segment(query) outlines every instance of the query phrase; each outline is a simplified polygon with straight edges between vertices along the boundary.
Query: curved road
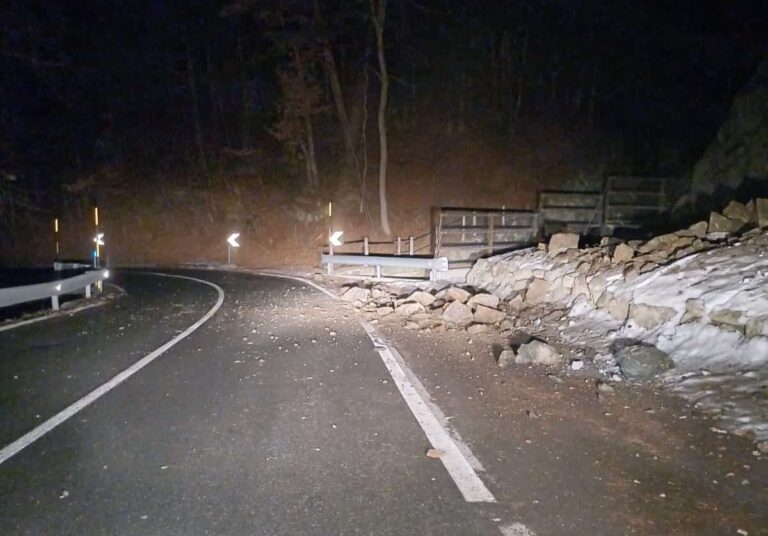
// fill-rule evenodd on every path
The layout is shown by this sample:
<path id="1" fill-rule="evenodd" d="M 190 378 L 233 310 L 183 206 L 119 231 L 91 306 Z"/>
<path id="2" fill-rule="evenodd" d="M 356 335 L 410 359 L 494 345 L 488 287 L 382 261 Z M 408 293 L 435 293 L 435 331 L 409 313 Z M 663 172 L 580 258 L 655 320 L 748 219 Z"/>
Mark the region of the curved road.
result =
<path id="1" fill-rule="evenodd" d="M 0 534 L 265 535 L 415 534 L 500 534 L 491 507 L 466 502 L 441 462 L 424 455 L 430 444 L 372 343 L 358 322 L 343 315 L 321 292 L 292 281 L 230 273 L 184 272 L 222 288 L 224 303 L 208 321 L 126 379 L 0 464 Z M 195 324 L 217 304 L 218 289 L 199 282 L 125 270 L 114 279 L 128 294 L 103 306 L 0 332 L 0 447 L 6 447 Z"/>

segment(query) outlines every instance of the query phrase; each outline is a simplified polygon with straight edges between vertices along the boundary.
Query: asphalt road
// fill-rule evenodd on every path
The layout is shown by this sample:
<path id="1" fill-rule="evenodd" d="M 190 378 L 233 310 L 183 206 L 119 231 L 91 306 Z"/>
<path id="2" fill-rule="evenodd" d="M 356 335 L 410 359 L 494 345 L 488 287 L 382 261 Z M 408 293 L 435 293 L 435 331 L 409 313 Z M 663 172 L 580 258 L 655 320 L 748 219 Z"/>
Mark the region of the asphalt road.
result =
<path id="1" fill-rule="evenodd" d="M 209 321 L 130 377 L 0 464 L 0 534 L 250 535 L 435 534 L 500 535 L 492 506 L 466 502 L 440 460 L 424 455 L 431 445 L 358 321 L 341 313 L 327 296 L 295 282 L 235 273 L 185 272 L 221 286 L 224 303 Z M 121 272 L 113 280 L 128 293 L 104 306 L 0 332 L 0 448 L 10 444 L 199 321 L 217 302 L 217 289 L 198 282 L 135 272 Z"/>

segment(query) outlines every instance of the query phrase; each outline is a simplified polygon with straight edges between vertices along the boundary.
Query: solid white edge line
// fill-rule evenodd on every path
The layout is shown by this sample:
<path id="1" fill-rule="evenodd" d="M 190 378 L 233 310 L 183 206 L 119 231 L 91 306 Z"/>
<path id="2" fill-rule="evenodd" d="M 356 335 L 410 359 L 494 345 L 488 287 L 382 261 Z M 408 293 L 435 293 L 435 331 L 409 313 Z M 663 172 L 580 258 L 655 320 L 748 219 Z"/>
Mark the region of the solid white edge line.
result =
<path id="1" fill-rule="evenodd" d="M 466 457 L 454 439 L 432 411 L 430 405 L 423 399 L 415 385 L 409 378 L 404 366 L 399 363 L 390 345 L 380 337 L 373 326 L 366 322 L 360 322 L 371 340 L 409 408 L 424 432 L 433 448 L 443 452 L 440 459 L 452 479 L 467 502 L 496 502 L 494 495 L 490 492 L 478 475 L 470 460 Z"/>
<path id="2" fill-rule="evenodd" d="M 145 274 L 173 278 L 185 279 L 204 284 L 216 289 L 218 296 L 216 303 L 208 311 L 205 315 L 178 335 L 142 358 L 126 369 L 116 375 L 111 379 L 67 407 L 32 430 L 0 450 L 0 465 L 37 440 L 122 383 L 179 342 L 191 334 L 206 322 L 219 310 L 224 300 L 224 292 L 221 287 L 208 281 L 192 277 L 151 272 L 144 272 Z"/>
<path id="3" fill-rule="evenodd" d="M 251 270 L 249 269 L 242 272 L 261 276 L 278 278 L 282 279 L 291 280 L 305 284 L 312 287 L 333 299 L 338 299 L 338 296 L 331 291 L 321 286 L 310 280 L 300 276 L 289 275 L 261 270 Z"/>

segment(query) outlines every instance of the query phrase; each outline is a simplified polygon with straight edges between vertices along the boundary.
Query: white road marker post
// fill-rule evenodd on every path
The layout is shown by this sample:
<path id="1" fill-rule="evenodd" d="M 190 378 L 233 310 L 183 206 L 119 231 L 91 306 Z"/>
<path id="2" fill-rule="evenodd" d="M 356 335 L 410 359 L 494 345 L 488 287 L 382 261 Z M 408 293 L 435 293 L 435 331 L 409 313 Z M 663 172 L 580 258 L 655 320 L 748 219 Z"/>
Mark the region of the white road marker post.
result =
<path id="1" fill-rule="evenodd" d="M 231 252 L 232 248 L 239 248 L 240 246 L 238 239 L 241 233 L 232 233 L 227 239 L 227 265 L 231 264 Z"/>

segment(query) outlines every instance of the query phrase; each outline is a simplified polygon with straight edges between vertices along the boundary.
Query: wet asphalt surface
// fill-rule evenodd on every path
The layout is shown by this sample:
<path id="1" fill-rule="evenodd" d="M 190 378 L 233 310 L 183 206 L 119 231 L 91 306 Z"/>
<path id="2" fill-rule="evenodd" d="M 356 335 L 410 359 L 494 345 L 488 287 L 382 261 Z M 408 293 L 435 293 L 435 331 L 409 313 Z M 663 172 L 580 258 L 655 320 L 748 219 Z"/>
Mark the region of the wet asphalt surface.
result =
<path id="1" fill-rule="evenodd" d="M 357 321 L 340 313 L 327 296 L 291 281 L 215 272 L 183 272 L 221 285 L 226 295 L 223 306 L 211 320 L 138 373 L 0 465 L 0 535 L 90 534 L 175 535 L 500 534 L 492 509 L 465 502 L 440 462 L 424 456 L 429 444 Z M 113 282 L 125 288 L 127 294 L 100 307 L 0 332 L 0 445 L 5 446 L 170 339 L 201 317 L 216 302 L 216 290 L 192 281 L 163 278 L 139 272 L 118 272 Z"/>

